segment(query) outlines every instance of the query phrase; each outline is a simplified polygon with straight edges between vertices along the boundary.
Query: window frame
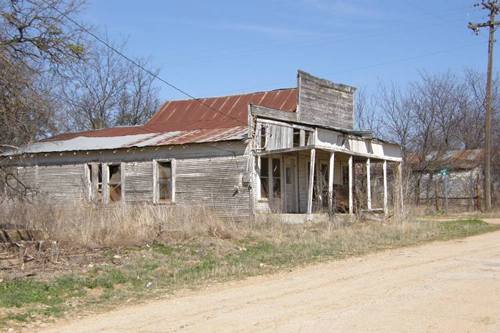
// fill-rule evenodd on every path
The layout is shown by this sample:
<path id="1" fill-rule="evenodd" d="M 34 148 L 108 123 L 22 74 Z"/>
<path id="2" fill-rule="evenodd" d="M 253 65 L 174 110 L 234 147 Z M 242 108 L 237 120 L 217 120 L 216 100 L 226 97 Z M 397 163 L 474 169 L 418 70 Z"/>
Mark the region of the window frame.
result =
<path id="1" fill-rule="evenodd" d="M 153 204 L 176 204 L 176 185 L 175 187 L 176 179 L 176 160 L 172 158 L 173 159 L 154 159 L 153 162 Z M 160 200 L 159 175 L 159 171 L 160 171 L 159 167 L 160 163 L 170 163 L 171 171 L 171 175 L 170 190 L 171 196 L 170 200 Z"/>
<path id="2" fill-rule="evenodd" d="M 105 202 L 108 203 L 119 203 L 124 201 L 125 186 L 124 185 L 124 173 L 123 163 L 119 162 L 114 162 L 110 163 L 102 163 L 104 164 L 102 165 L 106 167 L 106 171 L 102 174 L 107 176 L 103 180 L 103 186 L 106 186 L 105 196 L 106 194 Z M 111 179 L 111 167 L 115 167 L 113 166 L 118 166 L 120 174 L 120 180 L 119 184 L 120 188 L 120 200 L 111 200 L 111 195 L 110 186 L 114 185 L 110 183 Z M 105 184 L 104 182 L 105 179 Z"/>
<path id="3" fill-rule="evenodd" d="M 258 163 L 259 177 L 258 182 L 259 180 L 259 201 L 268 201 L 270 196 L 270 191 L 271 191 L 269 187 L 270 185 L 270 173 L 271 171 L 269 166 L 270 164 L 270 159 L 267 155 L 263 157 L 259 157 Z M 267 181 L 266 180 L 267 186 L 267 196 L 263 196 L 262 194 L 263 189 L 262 182 L 262 164 L 264 159 L 267 169 L 267 176 L 263 176 Z"/>

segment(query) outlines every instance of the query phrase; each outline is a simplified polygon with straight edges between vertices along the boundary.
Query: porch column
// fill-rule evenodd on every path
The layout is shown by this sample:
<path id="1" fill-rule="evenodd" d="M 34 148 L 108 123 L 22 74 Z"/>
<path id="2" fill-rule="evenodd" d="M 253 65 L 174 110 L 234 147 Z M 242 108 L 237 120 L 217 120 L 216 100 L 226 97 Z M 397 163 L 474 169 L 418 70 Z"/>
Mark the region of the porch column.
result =
<path id="1" fill-rule="evenodd" d="M 348 182 L 349 192 L 349 214 L 353 214 L 353 156 L 351 155 L 348 160 L 348 172 L 349 178 Z"/>
<path id="2" fill-rule="evenodd" d="M 332 214 L 334 210 L 333 203 L 333 190 L 334 174 L 334 170 L 335 154 L 336 153 L 332 152 L 330 154 L 329 167 L 328 188 L 328 204 L 329 210 Z"/>
<path id="3" fill-rule="evenodd" d="M 370 164 L 370 159 L 368 158 L 366 162 L 367 180 L 367 209 L 370 210 L 372 209 L 371 192 L 371 183 Z"/>
<path id="4" fill-rule="evenodd" d="M 308 189 L 307 213 L 308 214 L 312 214 L 312 208 L 313 190 L 314 184 L 315 164 L 315 148 L 311 149 L 310 160 L 309 180 Z"/>
<path id="5" fill-rule="evenodd" d="M 387 178 L 387 162 L 385 159 L 383 162 L 383 204 L 384 214 L 387 215 L 388 213 L 388 197 Z"/>
<path id="6" fill-rule="evenodd" d="M 403 175 L 402 162 L 399 162 L 398 167 L 398 179 L 399 185 L 400 207 L 399 206 L 400 210 L 401 215 L 402 215 L 404 210 L 403 197 Z"/>

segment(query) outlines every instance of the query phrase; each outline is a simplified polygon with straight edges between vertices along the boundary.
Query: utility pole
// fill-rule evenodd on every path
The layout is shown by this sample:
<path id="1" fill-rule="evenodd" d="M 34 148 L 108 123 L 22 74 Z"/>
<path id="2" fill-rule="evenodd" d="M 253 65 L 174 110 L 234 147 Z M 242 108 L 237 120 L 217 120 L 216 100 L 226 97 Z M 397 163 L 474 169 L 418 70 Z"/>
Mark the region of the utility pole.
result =
<path id="1" fill-rule="evenodd" d="M 494 35 L 496 27 L 500 25 L 500 21 L 495 21 L 495 17 L 500 11 L 499 3 L 498 0 L 482 0 L 482 2 L 475 5 L 477 7 L 488 10 L 490 12 L 488 21 L 483 23 L 469 23 L 467 26 L 477 34 L 481 28 L 489 28 L 488 59 L 486 93 L 485 106 L 486 110 L 485 125 L 485 154 L 484 169 L 485 177 L 484 181 L 485 207 L 486 211 L 490 211 L 492 206 L 491 195 L 491 146 L 492 142 L 491 137 L 491 119 L 493 102 L 492 104 L 492 86 L 493 64 L 493 52 L 495 40 Z"/>

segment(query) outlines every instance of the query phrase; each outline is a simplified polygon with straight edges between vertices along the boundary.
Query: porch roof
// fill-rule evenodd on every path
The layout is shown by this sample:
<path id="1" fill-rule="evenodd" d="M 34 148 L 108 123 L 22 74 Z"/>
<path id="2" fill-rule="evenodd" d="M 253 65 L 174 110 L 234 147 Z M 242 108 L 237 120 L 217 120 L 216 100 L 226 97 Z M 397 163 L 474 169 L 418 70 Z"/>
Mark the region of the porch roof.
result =
<path id="1" fill-rule="evenodd" d="M 313 149 L 329 152 L 332 152 L 345 154 L 363 158 L 364 159 L 379 160 L 383 161 L 384 160 L 396 162 L 401 162 L 403 159 L 395 157 L 385 155 L 383 156 L 374 154 L 370 154 L 352 151 L 347 149 L 339 148 L 326 147 L 322 145 L 305 145 L 307 146 L 302 146 L 290 148 L 277 149 L 268 151 L 257 151 L 257 156 L 264 156 L 278 154 L 283 154 L 296 152 L 309 151 Z"/>

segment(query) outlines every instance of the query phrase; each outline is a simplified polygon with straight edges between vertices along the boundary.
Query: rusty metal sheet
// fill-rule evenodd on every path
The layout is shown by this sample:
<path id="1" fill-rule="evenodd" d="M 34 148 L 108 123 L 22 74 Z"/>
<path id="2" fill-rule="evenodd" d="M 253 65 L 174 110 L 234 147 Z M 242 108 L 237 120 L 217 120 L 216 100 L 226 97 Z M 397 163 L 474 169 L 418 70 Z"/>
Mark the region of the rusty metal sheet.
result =
<path id="1" fill-rule="evenodd" d="M 194 100 L 182 101 L 170 101 L 164 104 L 158 112 L 143 127 L 157 132 L 162 131 L 187 130 L 194 129 L 204 129 L 227 128 L 247 125 L 248 105 L 253 104 L 289 112 L 295 112 L 297 107 L 297 88 L 290 88 L 270 91 L 239 95 L 199 99 L 199 101 Z"/>

